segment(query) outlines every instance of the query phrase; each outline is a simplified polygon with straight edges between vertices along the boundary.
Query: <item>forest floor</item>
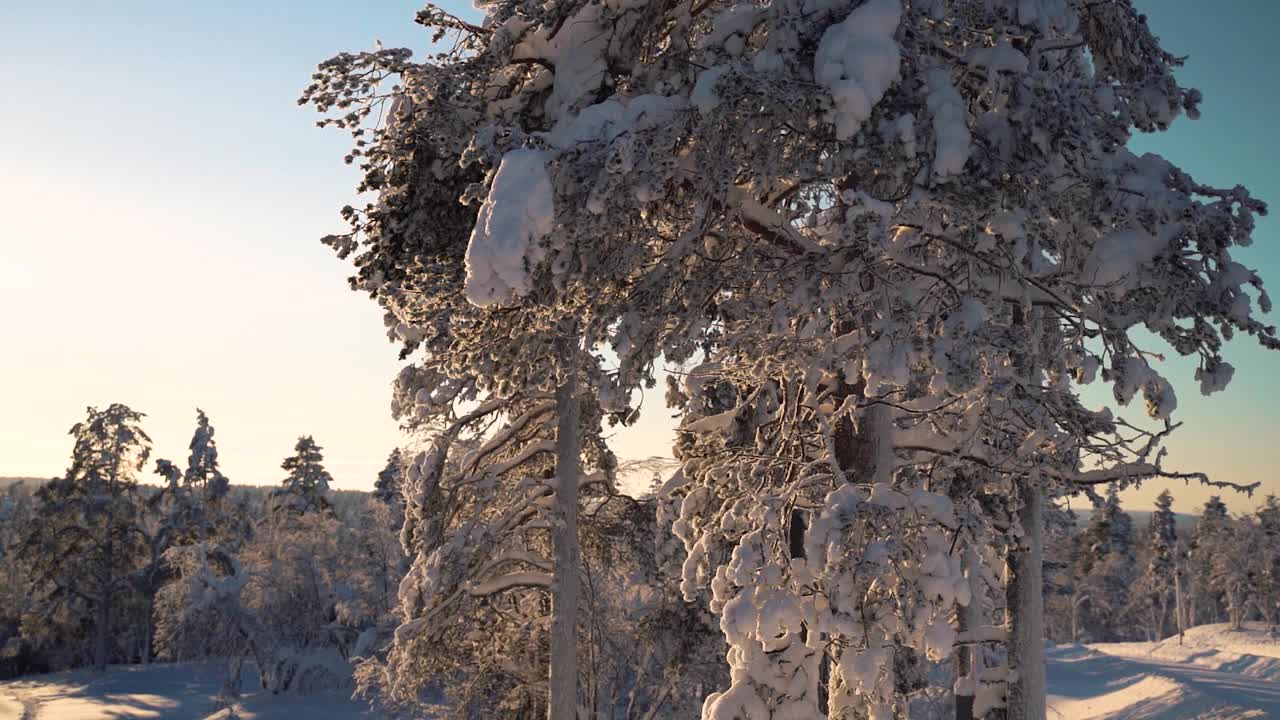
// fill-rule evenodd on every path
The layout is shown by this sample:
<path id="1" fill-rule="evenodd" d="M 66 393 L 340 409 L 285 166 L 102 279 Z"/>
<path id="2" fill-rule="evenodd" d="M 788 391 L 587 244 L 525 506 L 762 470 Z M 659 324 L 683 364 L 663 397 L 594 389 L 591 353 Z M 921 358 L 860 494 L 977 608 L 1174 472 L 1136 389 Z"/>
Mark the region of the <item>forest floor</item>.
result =
<path id="1" fill-rule="evenodd" d="M 284 720 L 288 718 L 327 720 L 380 717 L 364 704 L 349 698 L 350 690 L 337 690 L 298 695 L 274 695 L 257 687 L 252 673 L 246 669 L 241 697 L 230 709 L 221 704 L 218 698 L 223 676 L 221 664 L 182 663 L 113 667 L 101 674 L 86 670 L 31 676 L 0 684 L 0 720 L 233 720 Z"/>
<path id="2" fill-rule="evenodd" d="M 1181 720 L 1237 720 L 1253 718 L 1280 718 L 1280 638 L 1273 637 L 1269 625 L 1249 624 L 1244 630 L 1232 631 L 1225 625 L 1209 625 L 1191 629 L 1180 639 L 1176 636 L 1157 643 L 1106 643 L 1055 647 L 1049 651 L 1049 720 L 1135 720 L 1148 719 Z"/>

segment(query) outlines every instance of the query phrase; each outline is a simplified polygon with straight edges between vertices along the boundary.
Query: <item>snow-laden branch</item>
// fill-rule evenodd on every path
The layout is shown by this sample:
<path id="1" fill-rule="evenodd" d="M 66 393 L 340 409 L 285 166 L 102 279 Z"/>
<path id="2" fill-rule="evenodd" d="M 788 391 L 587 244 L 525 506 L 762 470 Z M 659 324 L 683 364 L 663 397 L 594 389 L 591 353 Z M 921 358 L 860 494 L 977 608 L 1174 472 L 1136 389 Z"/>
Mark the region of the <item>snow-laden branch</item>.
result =
<path id="1" fill-rule="evenodd" d="M 1008 631 L 1006 627 L 989 625 L 984 625 L 973 629 L 957 633 L 956 642 L 960 644 L 987 643 L 996 643 L 1005 642 L 1008 637 Z"/>
<path id="2" fill-rule="evenodd" d="M 755 199 L 749 192 L 737 187 L 729 189 L 728 201 L 736 206 L 744 227 L 755 234 L 775 242 L 786 242 L 803 252 L 817 254 L 825 254 L 825 250 L 799 232 L 781 216 Z"/>
<path id="3" fill-rule="evenodd" d="M 498 432 L 493 435 L 484 445 L 463 461 L 464 474 L 470 475 L 476 473 L 479 464 L 489 455 L 499 449 L 507 446 L 511 439 L 533 421 L 554 410 L 554 402 L 544 402 L 535 406 L 510 422 Z"/>
<path id="4" fill-rule="evenodd" d="M 1076 473 L 1068 473 L 1052 468 L 1041 468 L 1040 471 L 1051 477 L 1076 485 L 1091 486 L 1123 481 L 1133 481 L 1157 478 L 1195 481 L 1207 486 L 1234 490 L 1251 495 L 1260 486 L 1260 482 L 1242 484 L 1211 479 L 1208 475 L 1202 472 L 1173 472 L 1164 470 L 1154 463 L 1125 463 L 1115 466 Z"/>
<path id="5" fill-rule="evenodd" d="M 473 596 L 491 595 L 518 588 L 532 587 L 539 588 L 550 588 L 554 578 L 550 573 L 542 572 L 521 572 L 512 573 L 487 580 L 469 582 L 466 587 L 467 592 Z"/>

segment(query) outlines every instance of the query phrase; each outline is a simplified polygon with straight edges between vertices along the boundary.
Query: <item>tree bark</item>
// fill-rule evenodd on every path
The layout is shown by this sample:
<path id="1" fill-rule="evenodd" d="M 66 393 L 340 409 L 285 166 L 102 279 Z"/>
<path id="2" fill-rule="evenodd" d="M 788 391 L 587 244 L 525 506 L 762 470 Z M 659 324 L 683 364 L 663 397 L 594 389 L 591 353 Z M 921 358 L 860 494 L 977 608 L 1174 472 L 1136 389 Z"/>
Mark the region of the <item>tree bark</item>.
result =
<path id="1" fill-rule="evenodd" d="M 556 444 L 555 520 L 552 530 L 552 542 L 556 576 L 552 591 L 552 615 L 548 699 L 548 720 L 575 720 L 577 715 L 577 686 L 578 674 L 576 624 L 579 595 L 579 549 L 577 531 L 579 462 L 580 458 L 579 409 L 574 366 L 570 361 L 570 368 L 556 392 L 558 422 Z M 578 350 L 574 344 L 562 356 L 570 359 Z"/>
<path id="2" fill-rule="evenodd" d="M 1010 621 L 1009 638 L 1008 720 L 1046 720 L 1046 675 L 1044 655 L 1042 553 L 1043 501 L 1040 489 L 1024 480 L 1020 485 L 1023 506 L 1019 512 L 1024 535 L 1020 543 L 1009 552 L 1009 580 L 1007 588 L 1007 603 Z"/>

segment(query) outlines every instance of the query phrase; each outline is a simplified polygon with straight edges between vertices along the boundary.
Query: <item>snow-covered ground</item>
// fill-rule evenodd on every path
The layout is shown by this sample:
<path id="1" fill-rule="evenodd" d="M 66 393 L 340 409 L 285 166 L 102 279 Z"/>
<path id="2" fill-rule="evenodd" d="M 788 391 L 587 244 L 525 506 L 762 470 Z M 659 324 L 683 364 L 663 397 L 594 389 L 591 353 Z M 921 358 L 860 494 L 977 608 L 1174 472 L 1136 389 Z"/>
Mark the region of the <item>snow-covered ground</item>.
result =
<path id="1" fill-rule="evenodd" d="M 1238 720 L 1280 717 L 1280 637 L 1273 637 L 1268 626 L 1253 623 L 1241 631 L 1230 631 L 1224 624 L 1199 627 L 1159 643 L 1111 643 L 1050 648 L 1049 653 L 1049 720 Z M 0 684 L 0 720 L 122 720 L 126 719 L 281 720 L 288 718 L 326 720 L 379 717 L 344 691 L 278 696 L 258 690 L 251 671 L 245 670 L 244 694 L 231 714 L 217 702 L 222 667 L 215 664 L 164 665 L 120 667 L 101 675 L 86 670 L 24 678 Z"/>
<path id="2" fill-rule="evenodd" d="M 1067 720 L 1135 720 L 1144 719 L 1189 720 L 1235 720 L 1249 718 L 1280 718 L 1280 638 L 1273 637 L 1268 626 L 1252 623 L 1242 631 L 1230 631 L 1226 625 L 1210 625 L 1190 629 L 1181 640 L 1176 636 L 1158 643 L 1107 643 L 1084 646 L 1062 646 L 1049 650 L 1049 718 Z"/>
<path id="3" fill-rule="evenodd" d="M 214 664 L 159 664 L 150 666 L 113 667 L 103 675 L 84 670 L 28 677 L 0 684 L 0 720 L 229 720 L 234 717 L 243 720 L 284 720 L 288 718 L 327 720 L 380 717 L 362 703 L 349 699 L 349 691 L 333 691 L 303 695 L 273 695 L 256 687 L 252 672 L 245 670 L 244 696 L 234 706 L 234 716 L 216 698 L 221 685 L 221 666 Z"/>

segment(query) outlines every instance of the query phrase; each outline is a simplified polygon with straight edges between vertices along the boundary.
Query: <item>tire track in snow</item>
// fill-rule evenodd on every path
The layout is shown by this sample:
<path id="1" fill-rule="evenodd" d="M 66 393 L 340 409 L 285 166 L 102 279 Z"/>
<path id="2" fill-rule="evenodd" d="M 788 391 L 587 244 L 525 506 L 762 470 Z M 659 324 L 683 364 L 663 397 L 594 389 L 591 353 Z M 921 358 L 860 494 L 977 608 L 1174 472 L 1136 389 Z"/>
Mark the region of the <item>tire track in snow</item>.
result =
<path id="1" fill-rule="evenodd" d="M 0 718 L 13 718 L 13 720 L 35 720 L 39 704 L 37 700 L 29 699 L 13 690 L 8 690 L 4 695 L 0 695 Z"/>

